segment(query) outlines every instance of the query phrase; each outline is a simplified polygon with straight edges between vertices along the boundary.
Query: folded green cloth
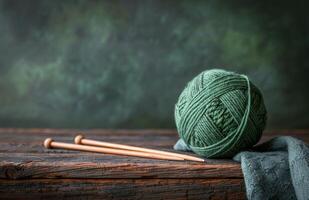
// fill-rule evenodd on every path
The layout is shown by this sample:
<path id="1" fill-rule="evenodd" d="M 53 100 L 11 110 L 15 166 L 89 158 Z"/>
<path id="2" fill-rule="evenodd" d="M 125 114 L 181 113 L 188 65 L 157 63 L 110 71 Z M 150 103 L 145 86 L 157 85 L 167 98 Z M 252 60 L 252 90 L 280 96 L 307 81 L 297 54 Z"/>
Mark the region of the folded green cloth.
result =
<path id="1" fill-rule="evenodd" d="M 300 140 L 292 137 L 285 136 L 281 136 L 272 139 L 269 141 L 256 146 L 248 151 L 244 151 L 237 154 L 233 159 L 236 161 L 241 162 L 241 166 L 245 181 L 247 198 L 251 200 L 282 199 L 290 199 L 309 200 L 309 146 Z M 175 150 L 191 151 L 181 138 L 174 146 Z"/>

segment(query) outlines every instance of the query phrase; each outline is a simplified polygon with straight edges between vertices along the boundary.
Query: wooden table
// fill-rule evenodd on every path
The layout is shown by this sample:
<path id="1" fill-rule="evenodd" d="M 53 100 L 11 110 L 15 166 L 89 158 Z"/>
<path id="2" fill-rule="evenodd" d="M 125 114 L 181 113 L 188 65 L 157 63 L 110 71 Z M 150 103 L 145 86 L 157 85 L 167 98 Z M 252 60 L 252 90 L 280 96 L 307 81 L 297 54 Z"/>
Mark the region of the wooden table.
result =
<path id="1" fill-rule="evenodd" d="M 51 137 L 58 141 L 71 142 L 79 130 L 45 129 L 7 129 L 1 128 L 0 133 L 0 198 L 7 199 L 69 199 L 73 198 L 78 199 L 84 198 L 95 199 L 221 199 L 245 199 L 245 191 L 243 177 L 239 163 L 229 160 L 207 160 L 207 164 L 187 161 L 166 161 L 129 157 L 51 149 L 43 149 L 42 142 L 47 137 Z M 175 130 L 83 130 L 84 135 L 89 138 L 111 142 L 141 146 L 167 150 L 171 150 L 178 137 Z M 292 135 L 309 142 L 309 130 L 291 130 L 267 132 L 261 140 L 267 140 L 277 135 Z"/>

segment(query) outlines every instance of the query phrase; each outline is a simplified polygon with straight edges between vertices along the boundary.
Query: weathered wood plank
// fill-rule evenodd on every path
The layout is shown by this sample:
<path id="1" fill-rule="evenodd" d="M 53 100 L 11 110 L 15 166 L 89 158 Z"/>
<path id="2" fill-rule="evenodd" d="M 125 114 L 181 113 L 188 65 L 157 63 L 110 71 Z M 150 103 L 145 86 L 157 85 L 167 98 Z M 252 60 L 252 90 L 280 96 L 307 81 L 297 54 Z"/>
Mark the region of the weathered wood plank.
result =
<path id="1" fill-rule="evenodd" d="M 242 179 L 98 179 L 54 179 L 50 180 L 42 179 L 34 179 L 32 180 L 0 180 L 0 188 L 1 198 L 6 199 L 76 199 L 149 199 L 213 199 L 211 200 L 220 199 L 245 199 L 244 184 Z"/>
<path id="2" fill-rule="evenodd" d="M 81 131 L 75 130 L 66 130 L 34 129 L 33 132 L 26 129 L 18 129 L 14 132 L 15 129 L 0 129 L 0 152 L 23 152 L 25 153 L 30 152 L 32 153 L 37 152 L 39 153 L 46 152 L 46 149 L 42 148 L 42 144 L 45 138 L 50 137 L 58 141 L 72 142 L 75 135 Z M 144 131 L 140 130 L 135 131 L 131 130 L 126 135 L 125 132 L 120 130 L 118 131 L 113 130 L 109 131 L 103 130 L 100 132 L 93 130 L 88 130 L 84 135 L 90 138 L 100 140 L 117 143 L 124 143 L 131 145 L 148 147 L 153 148 L 161 148 L 172 149 L 173 144 L 177 141 L 177 133 L 173 131 L 173 135 L 169 135 L 170 131 L 158 131 L 154 133 L 149 130 Z"/>
<path id="3" fill-rule="evenodd" d="M 177 134 L 176 130 L 172 129 L 60 129 L 38 128 L 24 128 L 26 129 L 20 128 L 0 128 L 0 135 L 3 134 L 14 134 L 41 135 L 53 135 L 57 136 L 66 135 L 74 135 L 77 133 L 85 133 L 93 135 L 120 135 L 118 136 L 127 135 L 163 135 L 167 136 L 170 135 L 174 136 L 176 134 L 177 136 Z"/>
<path id="4" fill-rule="evenodd" d="M 11 152 L 14 153 L 22 152 L 25 153 L 41 153 L 52 152 L 54 151 L 59 153 L 62 152 L 72 152 L 70 151 L 62 151 L 50 149 L 48 150 L 44 148 L 43 147 L 43 142 L 45 138 L 42 138 L 36 141 L 26 141 L 18 140 L 10 142 L 0 142 L 0 152 L 7 153 Z M 128 140 L 125 144 L 144 147 L 157 149 L 162 150 L 173 151 L 173 145 L 168 142 L 163 142 L 159 144 L 155 144 L 157 143 L 152 140 L 149 140 L 142 143 L 138 142 L 130 141 Z M 125 138 L 124 136 L 124 141 L 123 139 L 121 143 L 120 140 L 117 140 L 103 139 L 100 141 L 106 141 L 116 143 L 120 143 L 124 144 Z M 73 143 L 72 138 L 69 139 L 55 138 L 55 141 L 59 141 L 64 142 Z"/>
<path id="5" fill-rule="evenodd" d="M 242 176 L 240 165 L 230 160 L 207 160 L 207 164 L 191 162 L 178 162 L 154 160 L 140 158 L 105 155 L 100 154 L 43 148 L 42 141 L 47 137 L 53 137 L 58 140 L 68 142 L 72 142 L 74 136 L 80 130 L 54 129 L 0 129 L 0 178 L 11 179 L 36 178 L 139 178 L 151 177 L 158 178 L 241 178 Z M 172 146 L 177 139 L 177 133 L 173 130 L 86 130 L 86 135 L 90 138 L 119 143 L 124 143 L 128 144 L 167 150 L 172 151 Z M 309 130 L 270 132 L 263 137 L 263 141 L 277 135 L 293 133 L 297 137 L 304 139 L 305 141 L 309 139 Z"/>
<path id="6" fill-rule="evenodd" d="M 0 152 L 21 152 L 40 153 L 54 151 L 42 148 L 42 143 L 46 137 L 53 137 L 55 140 L 67 142 L 72 142 L 74 137 L 79 131 L 77 130 L 39 129 L 0 129 Z M 88 138 L 117 143 L 125 143 L 131 145 L 148 147 L 150 148 L 167 149 L 171 150 L 178 137 L 175 130 L 158 130 L 157 132 L 154 130 L 129 130 L 126 132 L 123 130 L 118 131 L 114 130 L 109 131 L 109 130 L 89 130 L 84 132 Z M 298 131 L 290 131 L 266 132 L 262 138 L 261 142 L 268 140 L 273 137 L 279 135 L 290 135 L 302 139 L 309 144 L 309 131 L 300 130 Z"/>
<path id="7" fill-rule="evenodd" d="M 144 199 L 245 199 L 243 177 L 239 164 L 230 160 L 216 159 L 207 160 L 207 163 L 166 161 L 92 153 L 50 149 L 43 148 L 42 143 L 45 138 L 50 137 L 60 141 L 72 142 L 73 138 L 81 130 L 53 129 L 28 129 L 0 128 L 0 198 L 9 199 L 51 199 L 58 198 L 63 199 L 80 198 L 101 199 L 133 199 L 137 198 Z M 172 151 L 172 146 L 179 139 L 175 130 L 107 130 L 93 129 L 81 131 L 89 138 L 113 142 L 168 150 Z M 265 132 L 261 142 L 279 135 L 291 135 L 309 142 L 309 130 L 285 130 Z"/>
<path id="8" fill-rule="evenodd" d="M 10 157 L 6 154 L 0 153 L 0 178 L 5 179 L 46 178 L 193 178 L 243 178 L 239 163 L 228 160 L 212 160 L 208 164 L 186 161 L 167 161 L 146 159 L 140 158 L 124 157 L 96 154 L 82 154 L 78 153 L 74 154 L 68 154 L 62 153 L 60 157 L 57 153 L 41 154 L 33 154 L 29 153 L 25 154 L 21 153 L 10 153 Z"/>

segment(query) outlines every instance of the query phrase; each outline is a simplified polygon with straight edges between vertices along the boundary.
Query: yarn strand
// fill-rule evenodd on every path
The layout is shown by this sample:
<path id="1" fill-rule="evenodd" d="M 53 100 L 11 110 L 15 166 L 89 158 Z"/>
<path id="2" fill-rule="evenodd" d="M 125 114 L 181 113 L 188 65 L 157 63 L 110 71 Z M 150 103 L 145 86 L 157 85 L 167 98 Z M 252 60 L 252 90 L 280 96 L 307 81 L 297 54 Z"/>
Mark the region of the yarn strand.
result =
<path id="1" fill-rule="evenodd" d="M 187 86 L 181 94 L 175 108 L 175 120 L 179 135 L 184 141 L 195 153 L 209 158 L 216 157 L 231 157 L 242 149 L 250 147 L 257 143 L 261 136 L 266 124 L 266 110 L 261 93 L 250 81 L 247 76 L 218 69 L 204 71 L 187 84 Z"/>

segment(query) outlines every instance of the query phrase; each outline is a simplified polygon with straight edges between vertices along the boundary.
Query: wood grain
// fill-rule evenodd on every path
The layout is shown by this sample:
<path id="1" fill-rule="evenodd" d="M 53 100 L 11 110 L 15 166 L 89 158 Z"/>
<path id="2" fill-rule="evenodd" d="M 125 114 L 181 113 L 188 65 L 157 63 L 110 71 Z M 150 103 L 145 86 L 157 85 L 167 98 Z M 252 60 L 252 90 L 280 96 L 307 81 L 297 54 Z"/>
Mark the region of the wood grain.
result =
<path id="1" fill-rule="evenodd" d="M 206 163 L 201 163 L 186 161 L 165 161 L 122 156 L 115 156 L 102 154 L 51 149 L 45 149 L 42 145 L 45 138 L 52 137 L 58 141 L 73 142 L 73 137 L 82 132 L 88 138 L 110 142 L 146 147 L 173 152 L 172 148 L 178 137 L 175 130 L 106 130 L 94 129 L 90 130 L 60 129 L 28 129 L 0 128 L 0 198 L 9 199 L 52 199 L 57 198 L 62 199 L 81 198 L 98 199 L 225 199 L 245 199 L 243 177 L 239 163 L 225 159 L 206 159 Z M 266 132 L 260 142 L 268 140 L 279 135 L 290 135 L 302 139 L 309 144 L 309 130 L 283 130 L 279 131 L 270 131 Z M 192 155 L 190 152 L 185 154 Z"/>
<path id="2" fill-rule="evenodd" d="M 212 164 L 206 164 L 193 162 L 161 161 L 139 158 L 124 157 L 96 154 L 67 154 L 61 153 L 61 157 L 58 153 L 46 154 L 31 154 L 11 153 L 9 159 L 3 152 L 0 156 L 0 178 L 11 179 L 38 178 L 242 178 L 242 172 L 238 163 L 231 161 L 219 161 Z"/>
<path id="3" fill-rule="evenodd" d="M 230 200 L 237 199 L 245 199 L 244 184 L 241 179 L 101 179 L 97 180 L 91 179 L 55 179 L 51 180 L 43 179 L 34 179 L 32 180 L 19 180 L 15 181 L 9 180 L 0 180 L 0 188 L 1 198 L 8 199 L 87 199 L 145 199 L 149 200 L 154 199 L 170 199 L 174 200 L 181 199 L 214 199 L 222 200 L 226 199 Z"/>

